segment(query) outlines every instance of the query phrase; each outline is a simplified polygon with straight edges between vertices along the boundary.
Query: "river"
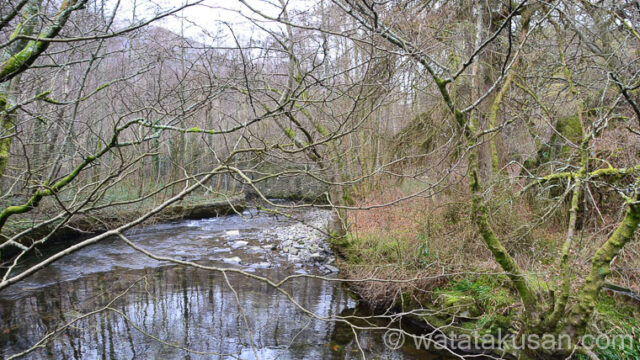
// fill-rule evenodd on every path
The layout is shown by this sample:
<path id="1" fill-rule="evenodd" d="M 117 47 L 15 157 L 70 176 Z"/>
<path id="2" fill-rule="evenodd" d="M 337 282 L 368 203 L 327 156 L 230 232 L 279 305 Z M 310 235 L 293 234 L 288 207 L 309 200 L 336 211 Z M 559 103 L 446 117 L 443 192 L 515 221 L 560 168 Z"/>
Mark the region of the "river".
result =
<path id="1" fill-rule="evenodd" d="M 308 316 L 287 297 L 264 282 L 236 274 L 206 270 L 154 260 L 135 250 L 118 238 L 103 241 L 75 252 L 20 282 L 0 292 L 0 357 L 5 358 L 30 348 L 46 335 L 57 329 L 52 340 L 21 358 L 32 359 L 216 359 L 220 358 L 263 359 L 362 359 L 363 355 L 373 359 L 445 359 L 441 356 L 416 350 L 409 343 L 398 350 L 386 349 L 382 330 L 360 330 L 354 333 L 348 325 L 338 321 L 329 321 Z M 294 274 L 321 274 L 313 264 L 290 263 L 285 255 L 270 248 L 268 232 L 291 222 L 251 210 L 239 215 L 152 225 L 129 231 L 126 236 L 139 246 L 154 253 L 204 265 L 232 267 L 275 280 Z M 288 282 L 282 287 L 298 305 L 320 317 L 348 316 L 361 311 L 341 284 L 305 276 Z M 237 241 L 247 242 L 243 246 L 232 248 Z"/>

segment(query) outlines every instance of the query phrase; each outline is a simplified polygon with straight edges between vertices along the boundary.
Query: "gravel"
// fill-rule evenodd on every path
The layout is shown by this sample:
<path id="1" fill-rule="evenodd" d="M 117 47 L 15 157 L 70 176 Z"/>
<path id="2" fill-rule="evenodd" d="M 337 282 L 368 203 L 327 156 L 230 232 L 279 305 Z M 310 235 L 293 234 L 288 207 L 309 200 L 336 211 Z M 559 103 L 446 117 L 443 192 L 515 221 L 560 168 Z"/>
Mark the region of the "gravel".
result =
<path id="1" fill-rule="evenodd" d="M 321 230 L 326 231 L 328 221 L 332 215 L 331 211 L 314 209 L 305 212 L 301 222 L 280 226 L 272 227 L 264 230 L 264 235 L 272 238 L 273 244 L 269 249 L 280 252 L 288 258 L 288 261 L 298 263 L 304 263 L 315 266 L 325 273 L 331 273 L 339 271 L 336 267 L 329 265 L 335 261 L 335 257 L 333 253 L 330 249 L 327 236 Z"/>

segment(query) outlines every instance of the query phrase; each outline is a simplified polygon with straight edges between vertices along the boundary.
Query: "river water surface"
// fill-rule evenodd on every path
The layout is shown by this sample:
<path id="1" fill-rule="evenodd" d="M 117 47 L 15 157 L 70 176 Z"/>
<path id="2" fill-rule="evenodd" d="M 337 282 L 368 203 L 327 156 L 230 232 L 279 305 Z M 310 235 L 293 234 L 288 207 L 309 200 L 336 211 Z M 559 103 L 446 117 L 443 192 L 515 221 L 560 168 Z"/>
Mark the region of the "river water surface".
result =
<path id="1" fill-rule="evenodd" d="M 21 282 L 0 292 L 0 357 L 5 358 L 30 348 L 46 335 L 67 324 L 71 324 L 42 346 L 22 358 L 32 359 L 216 359 L 221 358 L 264 359 L 362 359 L 363 355 L 375 359 L 445 359 L 438 356 L 413 349 L 409 344 L 394 352 L 383 345 L 383 330 L 364 330 L 354 333 L 349 326 L 339 322 L 314 319 L 303 312 L 284 295 L 263 282 L 228 272 L 227 278 L 221 273 L 154 260 L 133 249 L 119 239 L 109 239 L 71 254 Z M 136 244 L 156 254 L 208 265 L 234 267 L 275 280 L 297 273 L 315 273 L 314 266 L 288 263 L 284 255 L 270 249 L 269 231 L 283 225 L 282 220 L 248 210 L 242 215 L 199 220 L 190 220 L 150 226 L 131 231 L 126 235 Z M 357 311 L 355 303 L 340 283 L 302 277 L 286 283 L 283 287 L 299 305 L 320 317 L 347 316 Z M 239 241 L 247 241 L 246 245 L 233 249 Z"/>

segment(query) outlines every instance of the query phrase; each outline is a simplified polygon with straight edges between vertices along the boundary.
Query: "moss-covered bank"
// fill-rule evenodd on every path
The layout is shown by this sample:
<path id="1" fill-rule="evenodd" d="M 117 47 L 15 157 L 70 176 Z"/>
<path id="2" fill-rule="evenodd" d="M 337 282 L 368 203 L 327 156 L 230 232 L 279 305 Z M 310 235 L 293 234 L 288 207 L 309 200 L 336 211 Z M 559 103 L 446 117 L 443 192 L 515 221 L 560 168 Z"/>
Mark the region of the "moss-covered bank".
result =
<path id="1" fill-rule="evenodd" d="M 467 351 L 474 354 L 486 353 L 488 348 L 495 348 L 490 351 L 491 355 L 507 359 L 533 359 L 532 354 L 525 354 L 517 349 L 510 349 L 510 345 L 519 334 L 523 317 L 523 307 L 508 278 L 503 275 L 475 274 L 472 269 L 466 274 L 434 279 L 427 282 L 418 282 L 412 286 L 411 290 L 398 293 L 393 291 L 386 293 L 397 298 L 380 301 L 381 292 L 372 292 L 360 283 L 350 287 L 362 304 L 379 309 L 390 304 L 394 312 L 408 314 L 402 319 L 421 329 L 420 333 L 429 333 L 433 332 L 445 334 L 453 340 L 465 341 L 470 338 L 474 339 Z M 597 301 L 596 310 L 588 331 L 591 338 L 597 339 L 601 334 L 612 341 L 606 346 L 594 349 L 594 353 L 601 359 L 640 359 L 640 302 L 632 297 L 608 289 L 601 293 Z M 362 267 L 362 258 L 371 258 L 373 255 L 364 251 L 385 251 L 382 247 L 375 248 L 353 246 L 357 240 L 352 236 L 345 238 L 332 240 L 333 249 L 340 257 L 337 265 L 347 277 L 355 278 L 359 275 L 352 269 Z M 408 278 L 418 277 L 419 269 L 415 266 L 412 274 L 410 266 L 404 266 L 403 277 Z M 586 355 L 574 354 L 573 359 L 587 360 Z M 386 258 L 389 254 L 378 253 L 378 258 Z M 505 346 L 497 340 L 510 339 Z M 463 347 L 452 344 L 454 349 Z"/>

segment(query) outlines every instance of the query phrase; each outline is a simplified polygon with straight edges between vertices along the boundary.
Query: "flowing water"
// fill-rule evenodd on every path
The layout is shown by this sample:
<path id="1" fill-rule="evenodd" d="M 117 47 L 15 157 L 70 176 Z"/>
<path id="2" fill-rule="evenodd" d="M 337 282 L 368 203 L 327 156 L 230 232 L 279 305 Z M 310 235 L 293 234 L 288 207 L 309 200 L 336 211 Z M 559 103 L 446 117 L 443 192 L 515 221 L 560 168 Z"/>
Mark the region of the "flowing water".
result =
<path id="1" fill-rule="evenodd" d="M 119 239 L 109 239 L 71 254 L 21 282 L 0 292 L 0 357 L 5 358 L 30 348 L 47 335 L 64 326 L 52 339 L 23 358 L 106 359 L 208 359 L 229 358 L 252 359 L 362 359 L 362 349 L 368 359 L 444 359 L 437 355 L 415 350 L 408 344 L 395 352 L 384 347 L 382 330 L 365 330 L 354 333 L 349 326 L 339 322 L 321 320 L 308 316 L 287 297 L 265 283 L 241 275 L 204 270 L 154 260 L 134 250 Z M 149 226 L 129 232 L 128 237 L 138 245 L 156 254 L 209 265 L 234 267 L 276 280 L 295 273 L 314 273 L 313 266 L 289 263 L 280 253 L 270 249 L 269 232 L 283 223 L 271 216 L 249 211 L 240 216 L 185 221 Z M 319 317 L 346 316 L 359 310 L 341 284 L 302 276 L 281 287 L 302 307 Z M 233 249 L 238 241 L 247 241 L 246 245 Z"/>

